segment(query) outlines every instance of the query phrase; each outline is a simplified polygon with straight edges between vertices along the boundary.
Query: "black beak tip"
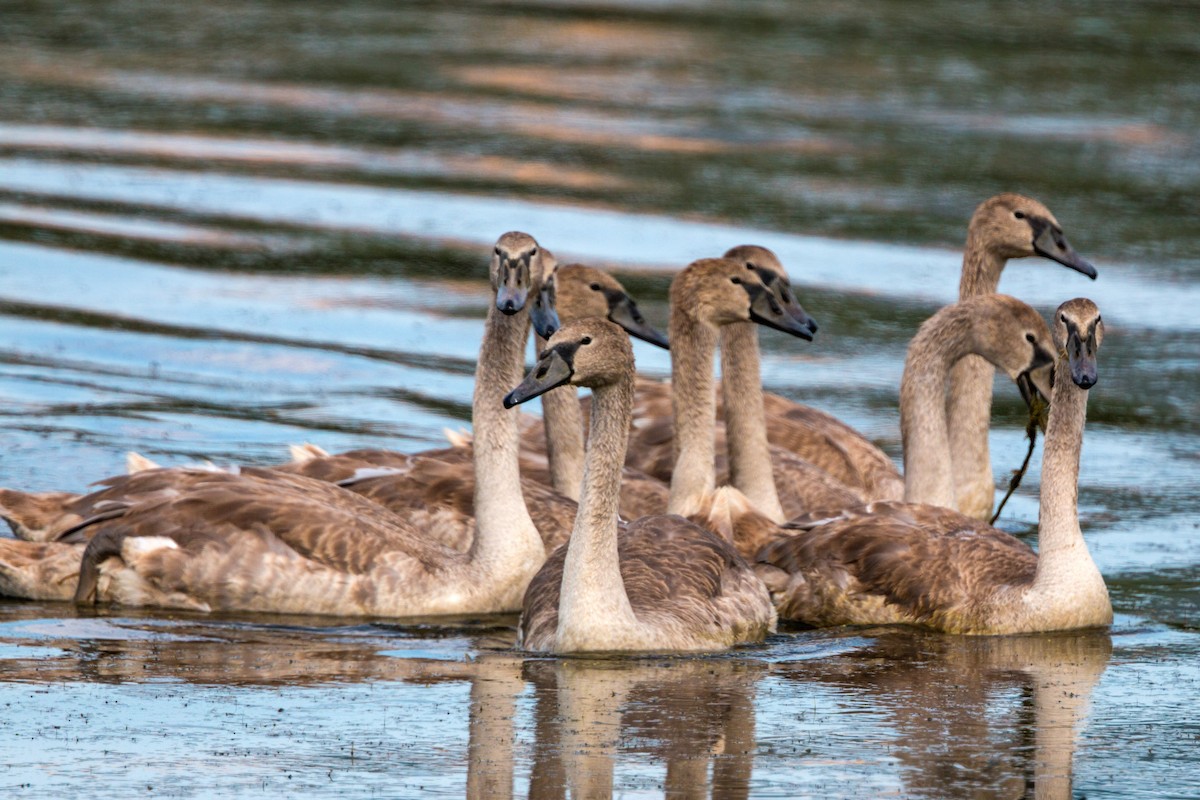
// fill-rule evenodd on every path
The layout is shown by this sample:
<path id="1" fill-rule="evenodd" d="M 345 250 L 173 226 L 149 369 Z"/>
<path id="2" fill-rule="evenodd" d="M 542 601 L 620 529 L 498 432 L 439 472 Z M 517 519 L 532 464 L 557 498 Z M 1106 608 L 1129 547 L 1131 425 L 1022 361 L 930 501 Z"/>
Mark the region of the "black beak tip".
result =
<path id="1" fill-rule="evenodd" d="M 515 303 L 512 299 L 506 299 L 501 305 L 499 309 L 500 310 L 507 315 L 511 315 L 515 313 L 517 309 Z"/>
<path id="2" fill-rule="evenodd" d="M 1085 375 L 1076 380 L 1076 384 L 1082 389 L 1087 390 L 1093 387 L 1097 382 L 1097 376 Z"/>
<path id="3" fill-rule="evenodd" d="M 510 409 L 517 405 L 520 402 L 514 397 L 515 393 L 515 390 L 507 394 L 503 399 L 503 404 L 506 409 Z"/>
<path id="4" fill-rule="evenodd" d="M 814 334 L 818 331 L 819 327 L 815 321 L 809 318 L 807 325 L 810 333 Z"/>

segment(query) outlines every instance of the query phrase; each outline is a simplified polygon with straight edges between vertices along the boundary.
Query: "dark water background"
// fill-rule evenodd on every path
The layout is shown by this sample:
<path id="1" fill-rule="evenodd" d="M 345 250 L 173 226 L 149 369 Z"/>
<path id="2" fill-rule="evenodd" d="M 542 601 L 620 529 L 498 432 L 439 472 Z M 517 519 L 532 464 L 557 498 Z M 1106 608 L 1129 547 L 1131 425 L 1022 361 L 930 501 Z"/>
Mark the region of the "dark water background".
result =
<path id="1" fill-rule="evenodd" d="M 562 661 L 511 656 L 511 618 L 429 623 L 77 611 L 68 605 L 0 602 L 0 788 L 6 796 L 439 796 L 562 793 L 566 773 L 618 795 L 1021 797 L 1075 797 L 1195 797 L 1200 780 L 1200 514 L 1200 377 L 1200 5 L 1195 3 L 981 2 L 394 2 L 117 3 L 0 2 L 0 486 L 75 490 L 121 469 L 131 448 L 167 463 L 281 461 L 290 442 L 414 449 L 441 445 L 441 428 L 466 425 L 484 305 L 487 245 L 503 230 L 526 229 L 562 257 L 615 268 L 654 322 L 665 324 L 669 270 L 749 241 L 778 251 L 822 330 L 812 345 L 764 335 L 768 388 L 836 412 L 898 454 L 897 386 L 906 342 L 922 319 L 954 296 L 965 224 L 975 203 L 1002 189 L 1043 199 L 1102 275 L 1095 284 L 1047 262 L 1013 262 L 1000 287 L 1046 309 L 1082 293 L 1100 303 L 1108 328 L 1082 456 L 1081 521 L 1119 614 L 1110 634 L 968 640 L 884 629 L 782 633 L 763 647 L 715 659 Z M 1002 476 L 1023 454 L 1019 398 L 999 384 L 992 458 Z M 1028 538 L 1036 526 L 1036 466 L 1001 525 Z M 641 370 L 665 375 L 665 353 L 635 345 Z"/>

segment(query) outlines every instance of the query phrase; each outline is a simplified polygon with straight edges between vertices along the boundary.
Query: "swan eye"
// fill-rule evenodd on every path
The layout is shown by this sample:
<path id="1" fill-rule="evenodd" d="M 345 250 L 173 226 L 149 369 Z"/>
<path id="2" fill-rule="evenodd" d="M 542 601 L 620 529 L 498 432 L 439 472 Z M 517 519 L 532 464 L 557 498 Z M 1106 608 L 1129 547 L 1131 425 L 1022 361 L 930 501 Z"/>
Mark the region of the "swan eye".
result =
<path id="1" fill-rule="evenodd" d="M 747 262 L 746 265 L 745 265 L 747 269 L 752 270 L 756 268 L 752 262 Z"/>
<path id="2" fill-rule="evenodd" d="M 731 279 L 731 283 L 740 285 L 742 282 L 740 278 L 736 277 L 732 277 Z"/>
<path id="3" fill-rule="evenodd" d="M 592 338 L 590 336 L 586 336 L 581 339 L 581 344 L 584 345 L 590 344 L 592 342 Z"/>
<path id="4" fill-rule="evenodd" d="M 1036 339 L 1035 334 L 1027 332 L 1025 336 L 1026 340 L 1032 344 L 1036 344 Z"/>
<path id="5" fill-rule="evenodd" d="M 594 291 L 599 291 L 601 290 L 601 286 L 597 283 L 593 283 L 590 285 L 590 289 Z"/>
<path id="6" fill-rule="evenodd" d="M 500 256 L 502 255 L 501 249 L 497 246 L 494 251 L 495 255 Z"/>
<path id="7" fill-rule="evenodd" d="M 536 247 L 530 251 L 530 257 L 535 256 L 539 253 Z"/>
<path id="8" fill-rule="evenodd" d="M 1014 211 L 1013 214 L 1016 219 L 1026 219 L 1026 214 L 1021 211 Z"/>
<path id="9" fill-rule="evenodd" d="M 1067 319 L 1065 315 L 1066 314 L 1060 314 L 1060 321 L 1065 324 L 1067 324 Z"/>

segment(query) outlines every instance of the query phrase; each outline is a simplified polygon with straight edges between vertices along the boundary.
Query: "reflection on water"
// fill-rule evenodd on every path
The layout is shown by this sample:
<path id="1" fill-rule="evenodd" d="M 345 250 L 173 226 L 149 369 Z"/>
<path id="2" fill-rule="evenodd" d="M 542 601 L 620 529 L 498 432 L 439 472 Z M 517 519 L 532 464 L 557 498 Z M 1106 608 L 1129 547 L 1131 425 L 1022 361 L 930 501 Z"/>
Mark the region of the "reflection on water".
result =
<path id="1" fill-rule="evenodd" d="M 767 648 L 721 658 L 581 659 L 524 658 L 511 651 L 511 629 L 465 620 L 459 630 L 429 639 L 430 628 L 371 623 L 344 625 L 303 618 L 103 618 L 30 603 L 10 608 L 0 628 L 0 657 L 9 683 L 0 685 L 0 702 L 18 699 L 32 711 L 7 720 L 14 735 L 35 741 L 50 754 L 67 741 L 77 763 L 91 764 L 117 727 L 134 740 L 152 735 L 192 697 L 212 713 L 224 705 L 239 717 L 239 747 L 254 753 L 275 738 L 315 735 L 316 742 L 285 764 L 294 786 L 325 795 L 343 790 L 340 784 L 320 786 L 335 740 L 363 735 L 362 721 L 379 711 L 378 728 L 356 740 L 363 766 L 382 787 L 402 773 L 409 786 L 452 770 L 459 777 L 442 789 L 475 797 L 605 797 L 650 791 L 672 797 L 739 797 L 895 793 L 917 797 L 1070 797 L 1079 731 L 1114 648 L 1107 632 L 980 639 L 878 629 L 851 641 L 829 633 L 811 634 L 803 658 L 776 662 Z M 277 774 L 271 763 L 243 763 L 251 776 L 223 774 L 224 746 L 185 726 L 174 734 L 195 751 L 190 775 L 164 773 L 162 787 L 187 791 L 195 780 L 216 789 Z M 95 684 L 117 686 L 113 709 L 69 707 L 81 694 L 29 688 Z M 404 750 L 441 741 L 415 761 Z M 289 713 L 285 732 L 271 719 Z M 355 773 L 353 760 L 339 769 Z M 133 749 L 133 767 L 144 765 Z"/>
<path id="2" fill-rule="evenodd" d="M 87 4 L 33 0 L 0 15 L 0 486 L 73 490 L 121 469 L 129 448 L 164 461 L 277 462 L 293 442 L 415 450 L 442 444 L 441 428 L 467 425 L 486 288 L 480 248 L 505 229 L 526 228 L 563 258 L 616 267 L 652 323 L 665 326 L 669 270 L 750 240 L 777 250 L 822 329 L 809 345 L 763 334 L 767 388 L 835 412 L 898 455 L 897 387 L 906 341 L 937 305 L 955 296 L 964 223 L 978 200 L 1006 188 L 1042 198 L 1102 275 L 1095 283 L 1032 259 L 1010 265 L 1000 287 L 1046 309 L 1080 293 L 1096 298 L 1110 326 L 1102 377 L 1090 403 L 1080 496 L 1083 527 L 1119 613 L 1112 635 L 966 640 L 886 630 L 784 633 L 763 647 L 716 659 L 528 660 L 510 652 L 513 620 L 388 621 L 86 614 L 58 605 L 0 602 L 0 733 L 8 743 L 0 779 L 4 795 L 138 794 L 347 796 L 577 795 L 1022 797 L 1079 795 L 1116 798 L 1194 795 L 1200 675 L 1200 534 L 1194 504 L 1200 489 L 1199 229 L 1200 199 L 1200 18 L 1188 4 L 1042 4 L 1030 15 L 1003 4 L 938 0 L 914 15 L 910 3 L 652 2 L 629 0 L 168 4 L 139 0 Z M 998 476 L 1023 457 L 1021 401 L 999 383 L 992 446 Z M 1037 522 L 1038 460 L 1001 524 L 1026 537 Z M 668 375 L 667 353 L 635 342 L 641 371 Z"/>

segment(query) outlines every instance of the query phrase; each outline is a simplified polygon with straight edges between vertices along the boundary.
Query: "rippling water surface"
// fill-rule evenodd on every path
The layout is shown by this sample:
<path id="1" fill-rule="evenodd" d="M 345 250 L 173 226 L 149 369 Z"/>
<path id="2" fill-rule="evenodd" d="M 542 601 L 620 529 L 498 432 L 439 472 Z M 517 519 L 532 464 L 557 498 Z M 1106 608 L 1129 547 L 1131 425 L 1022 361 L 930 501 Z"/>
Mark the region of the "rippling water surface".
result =
<path id="1" fill-rule="evenodd" d="M 486 245 L 505 229 L 528 229 L 560 257 L 614 268 L 660 325 L 672 269 L 747 241 L 779 252 L 822 331 L 811 345 L 765 334 L 764 377 L 770 389 L 834 411 L 899 455 L 896 390 L 906 342 L 922 319 L 954 296 L 966 221 L 975 203 L 1002 189 L 1042 198 L 1102 275 L 1095 284 L 1047 262 L 1013 262 L 1000 287 L 1045 309 L 1080 293 L 1097 300 L 1109 325 L 1082 458 L 1081 521 L 1119 613 L 1111 633 L 969 640 L 887 629 L 782 632 L 764 646 L 713 659 L 530 660 L 511 653 L 513 618 L 429 621 L 193 616 L 0 601 L 0 787 L 6 796 L 278 796 L 561 795 L 571 775 L 577 792 L 637 796 L 979 796 L 1194 797 L 1200 753 L 1200 469 L 1200 291 L 1200 8 L 1188 3 L 1040 4 L 1034 14 L 1005 3 L 843 3 L 623 1 L 166 4 L 120 0 L 106 4 L 15 2 L 0 16 L 0 486 L 78 491 L 121 468 L 128 449 L 165 462 L 274 463 L 299 440 L 335 450 L 370 445 L 409 450 L 441 445 L 443 427 L 469 426 L 472 376 L 485 305 Z M 1019 398 L 999 384 L 992 454 L 1000 476 L 1023 454 Z M 1033 536 L 1037 512 L 1036 466 L 1001 523 L 1020 536 Z M 636 343 L 642 371 L 666 374 L 666 354 Z"/>

